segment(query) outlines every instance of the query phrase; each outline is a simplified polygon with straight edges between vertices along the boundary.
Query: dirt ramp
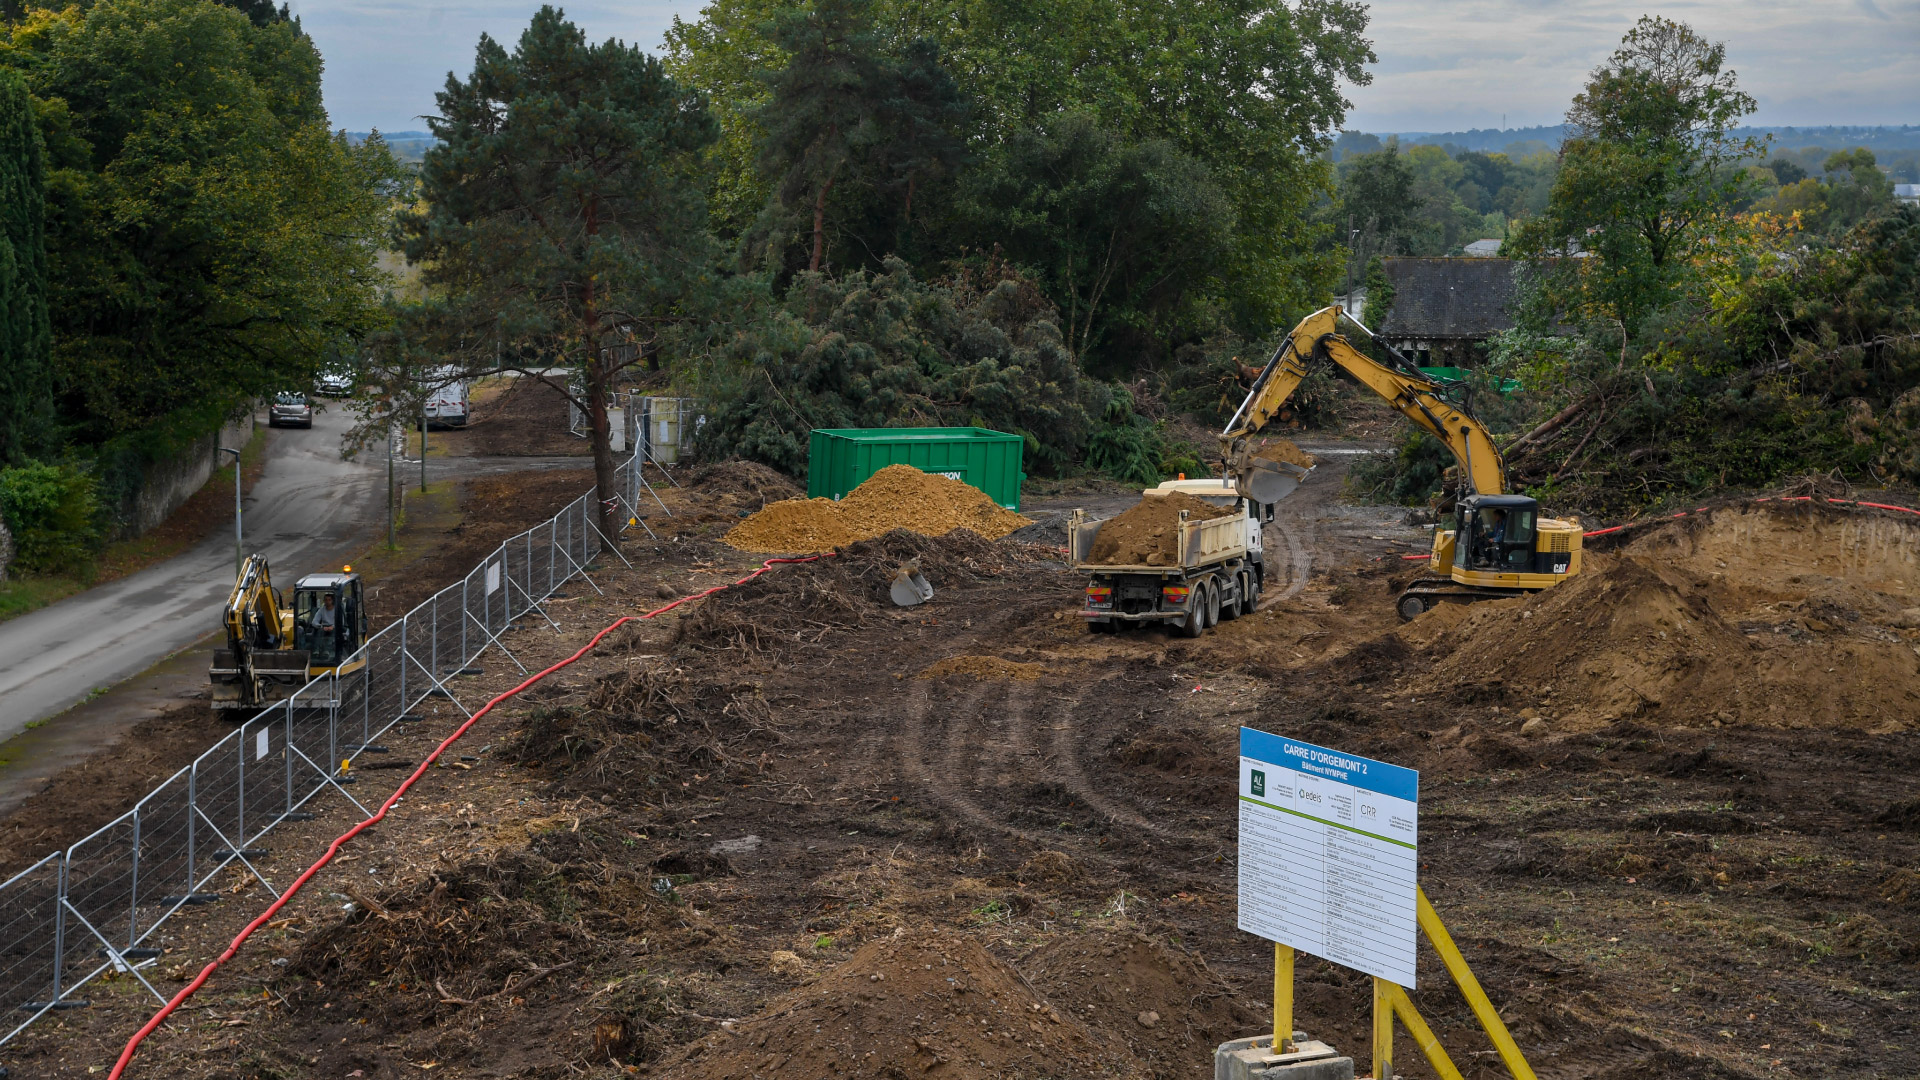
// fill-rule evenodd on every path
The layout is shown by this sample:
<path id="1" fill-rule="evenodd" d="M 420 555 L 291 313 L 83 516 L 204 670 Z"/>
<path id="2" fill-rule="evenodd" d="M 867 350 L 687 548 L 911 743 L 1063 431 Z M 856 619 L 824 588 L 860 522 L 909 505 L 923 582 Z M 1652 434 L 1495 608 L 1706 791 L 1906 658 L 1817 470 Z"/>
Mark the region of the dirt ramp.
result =
<path id="1" fill-rule="evenodd" d="M 695 1080 L 759 1077 L 768 1080 L 826 1080 L 831 1077 L 986 1077 L 1140 1076 L 1125 1048 L 1100 1041 L 1081 1023 L 1052 1006 L 1027 987 L 1015 970 L 967 938 L 923 933 L 871 942 L 838 968 L 769 1002 L 761 1013 L 699 1041 L 660 1064 L 655 1074 Z"/>
<path id="2" fill-rule="evenodd" d="M 1528 598 L 1436 611 L 1401 631 L 1407 639 L 1440 655 L 1421 681 L 1428 691 L 1482 699 L 1490 686 L 1523 693 L 1561 731 L 1642 715 L 1681 725 L 1739 724 L 1886 731 L 1905 729 L 1920 715 L 1920 657 L 1912 591 L 1920 529 L 1875 516 L 1759 509 L 1723 511 L 1682 520 L 1635 538 L 1610 555 L 1594 553 L 1576 579 Z"/>
<path id="3" fill-rule="evenodd" d="M 1920 603 L 1920 525 L 1878 513 L 1841 510 L 1813 504 L 1758 505 L 1694 515 L 1636 537 L 1621 546 L 1626 553 L 1658 561 L 1712 581 L 1722 606 L 1734 611 L 1781 599 L 1819 598 L 1859 608 L 1866 617 L 1888 617 Z"/>

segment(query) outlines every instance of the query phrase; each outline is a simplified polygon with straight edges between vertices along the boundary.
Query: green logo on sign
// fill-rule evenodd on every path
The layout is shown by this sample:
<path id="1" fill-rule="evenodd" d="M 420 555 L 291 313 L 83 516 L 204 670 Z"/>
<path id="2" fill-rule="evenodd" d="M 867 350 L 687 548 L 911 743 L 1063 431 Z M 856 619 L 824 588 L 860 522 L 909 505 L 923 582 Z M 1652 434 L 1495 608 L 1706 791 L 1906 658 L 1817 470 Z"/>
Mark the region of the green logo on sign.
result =
<path id="1" fill-rule="evenodd" d="M 1262 770 L 1251 770 L 1251 793 L 1257 797 L 1265 797 L 1265 776 Z"/>

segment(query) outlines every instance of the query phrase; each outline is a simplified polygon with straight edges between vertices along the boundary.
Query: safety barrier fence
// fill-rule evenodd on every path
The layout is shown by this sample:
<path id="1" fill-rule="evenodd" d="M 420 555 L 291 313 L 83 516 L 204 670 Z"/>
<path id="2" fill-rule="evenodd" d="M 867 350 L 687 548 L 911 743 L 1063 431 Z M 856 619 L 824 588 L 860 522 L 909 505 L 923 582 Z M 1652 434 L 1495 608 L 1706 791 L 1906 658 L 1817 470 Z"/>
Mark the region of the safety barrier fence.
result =
<path id="1" fill-rule="evenodd" d="M 398 722 L 421 719 L 411 712 L 432 695 L 451 704 L 465 718 L 478 703 L 462 703 L 448 679 L 465 672 L 488 648 L 525 672 L 498 637 L 520 618 L 546 615 L 539 605 L 577 577 L 605 547 L 591 492 L 575 500 L 554 517 L 508 540 L 469 572 L 369 638 L 341 667 L 249 719 L 110 823 L 0 882 L 0 1046 L 52 1011 L 85 1006 L 77 992 L 107 971 L 125 972 L 165 1003 L 147 976 L 163 953 L 161 928 L 182 909 L 218 901 L 226 890 L 255 879 L 277 898 L 281 894 L 266 839 L 281 824 L 310 819 L 329 802 L 365 811 L 384 797 L 358 786 L 376 774 L 351 768 L 362 756 L 387 753 L 378 741 Z M 619 490 L 626 490 L 634 463 L 622 462 Z"/>

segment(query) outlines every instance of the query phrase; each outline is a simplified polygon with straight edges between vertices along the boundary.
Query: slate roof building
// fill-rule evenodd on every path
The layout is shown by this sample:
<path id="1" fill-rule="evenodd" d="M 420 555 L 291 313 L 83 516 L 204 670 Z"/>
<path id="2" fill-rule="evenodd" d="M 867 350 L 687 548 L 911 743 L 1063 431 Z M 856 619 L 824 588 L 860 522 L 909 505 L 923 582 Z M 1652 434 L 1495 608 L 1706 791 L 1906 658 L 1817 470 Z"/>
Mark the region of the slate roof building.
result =
<path id="1" fill-rule="evenodd" d="M 1378 331 L 1388 344 L 1403 353 L 1416 357 L 1422 366 L 1473 366 L 1475 346 L 1515 323 L 1509 309 L 1516 299 L 1515 264 L 1509 259 L 1458 257 L 1424 258 L 1400 257 L 1382 259 L 1383 271 L 1394 289 L 1391 306 Z"/>
<path id="2" fill-rule="evenodd" d="M 1894 188 L 1894 194 L 1897 201 L 1911 203 L 1920 204 L 1920 184 L 1897 184 Z"/>
<path id="3" fill-rule="evenodd" d="M 1490 257 L 1497 256 L 1504 241 L 1496 238 L 1474 240 L 1463 247 L 1465 255 L 1472 257 Z"/>

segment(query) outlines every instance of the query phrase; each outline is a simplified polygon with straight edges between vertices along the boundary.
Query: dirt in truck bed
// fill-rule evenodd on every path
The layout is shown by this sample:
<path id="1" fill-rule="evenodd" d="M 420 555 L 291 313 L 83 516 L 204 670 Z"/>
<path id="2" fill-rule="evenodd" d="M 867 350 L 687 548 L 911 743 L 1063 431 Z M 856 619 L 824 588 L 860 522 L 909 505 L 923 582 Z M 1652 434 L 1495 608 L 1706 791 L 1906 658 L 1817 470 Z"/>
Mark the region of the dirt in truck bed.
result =
<path id="1" fill-rule="evenodd" d="M 1097 565 L 1127 565 L 1172 566 L 1177 564 L 1180 513 L 1185 510 L 1191 520 L 1207 520 L 1234 515 L 1236 509 L 1216 505 L 1183 492 L 1169 492 L 1144 497 L 1134 506 L 1102 524 L 1093 541 L 1088 560 Z"/>
<path id="2" fill-rule="evenodd" d="M 1901 695 L 1920 683 L 1911 608 L 1920 529 L 1874 510 L 1727 508 L 1597 543 L 1581 579 L 1544 594 L 1399 623 L 1392 603 L 1412 568 L 1368 538 L 1418 539 L 1380 514 L 1337 505 L 1338 469 L 1323 469 L 1282 505 L 1267 557 L 1301 547 L 1314 573 L 1194 641 L 1151 630 L 1092 636 L 1074 615 L 1083 585 L 1050 549 L 958 532 L 937 540 L 899 531 L 612 633 L 598 649 L 482 720 L 386 821 L 356 842 L 141 1052 L 133 1075 L 196 1077 L 773 1077 L 1210 1077 L 1217 1043 L 1262 1031 L 1271 994 L 1269 945 L 1235 929 L 1235 757 L 1243 723 L 1421 770 L 1422 883 L 1539 1076 L 1594 1079 L 1920 1076 L 1912 1001 L 1920 985 L 1920 743 Z M 529 669 L 564 658 L 613 620 L 751 570 L 758 561 L 714 541 L 722 515 L 594 569 L 603 597 L 584 589 L 504 640 Z M 109 1062 L 154 1004 L 135 980 L 90 985 L 91 1005 L 30 1028 L 0 1056 L 16 1075 L 80 1077 Z M 1295 1025 L 1367 1063 L 1370 985 L 1355 972 L 1302 959 Z M 237 873 L 213 903 L 169 923 L 155 987 L 171 994 L 269 898 Z M 1415 1002 L 1469 1078 L 1505 1075 L 1431 950 L 1422 948 Z M 353 818 L 336 797 L 317 820 L 276 831 L 265 870 L 285 882 Z M 388 742 L 396 765 L 417 761 L 458 719 L 443 699 Z M 903 611 L 884 601 L 892 564 L 917 556 L 938 590 L 932 603 Z M 469 703 L 520 681 L 518 668 L 493 655 L 449 686 Z M 382 797 L 402 771 L 366 771 L 355 797 Z M 1434 1076 L 1403 1031 L 1395 1071 Z M 679 516 L 697 523 L 703 494 L 691 489 Z M 1623 699 L 1602 664 L 1636 688 Z"/>

